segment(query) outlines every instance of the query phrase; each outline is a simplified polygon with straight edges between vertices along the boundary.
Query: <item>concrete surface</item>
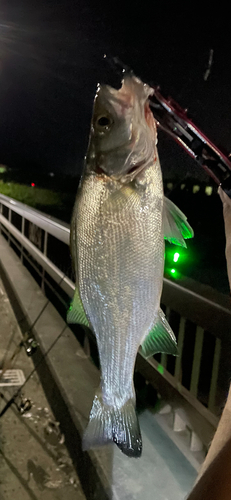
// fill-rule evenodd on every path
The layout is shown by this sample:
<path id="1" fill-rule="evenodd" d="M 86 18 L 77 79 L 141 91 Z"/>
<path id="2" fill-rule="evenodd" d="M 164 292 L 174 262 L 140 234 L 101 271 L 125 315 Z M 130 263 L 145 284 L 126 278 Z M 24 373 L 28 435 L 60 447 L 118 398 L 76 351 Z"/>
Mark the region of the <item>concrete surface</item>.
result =
<path id="1" fill-rule="evenodd" d="M 43 381 L 44 386 L 56 418 L 60 423 L 61 432 L 65 434 L 65 441 L 77 468 L 86 497 L 90 500 L 102 500 L 106 499 L 123 500 L 184 500 L 191 488 L 196 478 L 196 472 L 176 446 L 163 431 L 153 416 L 147 409 L 139 416 L 143 438 L 143 454 L 141 459 L 135 460 L 124 456 L 115 445 L 108 446 L 83 453 L 81 449 L 81 438 L 83 430 L 86 425 L 95 390 L 99 382 L 99 374 L 96 368 L 83 352 L 82 348 L 68 327 L 40 366 L 39 374 Z M 39 287 L 0 235 L 0 269 L 19 307 L 19 315 L 32 325 L 46 301 Z M 33 329 L 36 337 L 39 341 L 41 353 L 45 353 L 65 325 L 58 313 L 50 303 Z"/>
<path id="2" fill-rule="evenodd" d="M 46 398 L 37 374 L 35 372 L 23 390 L 24 398 L 32 400 L 32 408 L 23 415 L 21 415 L 14 404 L 10 407 L 0 420 L 0 498 L 6 500 L 49 500 L 53 499 L 62 500 L 81 500 L 85 499 L 80 483 L 65 445 L 65 439 L 60 430 Z M 4 358 L 9 360 L 22 337 L 2 282 L 0 279 L 0 361 L 1 365 Z M 27 356 L 23 347 L 16 357 L 11 368 L 22 370 L 26 378 L 33 368 L 32 360 Z M 18 387 L 8 387 L 2 386 L 0 391 L 5 399 L 0 399 L 0 412 L 5 405 L 5 400 L 9 400 Z M 16 403 L 20 404 L 21 398 L 17 398 Z"/>

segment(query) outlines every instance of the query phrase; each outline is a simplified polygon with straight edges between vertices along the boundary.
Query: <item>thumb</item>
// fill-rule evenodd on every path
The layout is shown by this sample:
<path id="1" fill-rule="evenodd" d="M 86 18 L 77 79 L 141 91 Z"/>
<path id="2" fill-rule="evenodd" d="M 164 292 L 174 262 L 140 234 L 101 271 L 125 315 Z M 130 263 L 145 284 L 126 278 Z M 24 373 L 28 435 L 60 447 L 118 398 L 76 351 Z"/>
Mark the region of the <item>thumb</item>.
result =
<path id="1" fill-rule="evenodd" d="M 226 244 L 226 249 L 225 251 L 227 263 L 227 267 L 228 275 L 230 286 L 231 288 L 231 200 L 228 196 L 222 189 L 219 185 L 218 192 L 218 193 L 220 197 L 223 204 L 223 208 L 224 224 L 225 228 Z"/>
<path id="2" fill-rule="evenodd" d="M 231 200 L 227 194 L 225 193 L 221 187 L 222 186 L 219 186 L 218 191 L 218 193 L 223 204 L 224 205 L 230 206 L 231 209 Z"/>

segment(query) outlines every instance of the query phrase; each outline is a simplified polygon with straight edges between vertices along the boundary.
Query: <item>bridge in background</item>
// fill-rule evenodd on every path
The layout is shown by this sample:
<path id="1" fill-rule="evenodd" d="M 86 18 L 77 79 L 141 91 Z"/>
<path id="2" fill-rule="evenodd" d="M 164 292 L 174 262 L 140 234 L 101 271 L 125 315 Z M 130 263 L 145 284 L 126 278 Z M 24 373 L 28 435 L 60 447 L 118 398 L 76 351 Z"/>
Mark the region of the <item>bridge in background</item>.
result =
<path id="1" fill-rule="evenodd" d="M 217 424 L 229 385 L 230 375 L 230 353 L 231 310 L 228 297 L 190 280 L 179 282 L 164 279 L 162 307 L 178 339 L 179 356 L 175 358 L 160 353 L 146 361 L 139 352 L 136 365 L 136 377 L 144 394 L 153 394 L 146 387 L 154 387 L 158 394 L 158 402 L 151 403 L 149 397 L 140 417 L 143 433 L 150 437 L 153 429 L 153 437 L 156 432 L 155 425 L 171 440 L 188 463 L 197 471 L 205 455 Z M 1 235 L 0 272 L 15 305 L 15 312 L 24 316 L 20 326 L 24 333 L 34 323 L 33 333 L 39 341 L 41 352 L 45 352 L 55 334 L 52 319 L 56 325 L 59 319 L 64 324 L 65 315 L 74 291 L 73 275 L 69 250 L 69 226 L 64 223 L 12 199 L 0 194 L 0 227 Z M 69 344 L 73 352 L 73 341 L 78 343 L 78 352 L 82 351 L 79 376 L 87 388 L 93 379 L 85 412 L 89 411 L 95 386 L 95 376 L 98 381 L 97 354 L 94 338 L 88 330 L 68 327 L 67 349 Z M 88 466 L 97 470 L 98 484 L 104 485 L 105 498 L 123 498 L 116 488 L 110 497 L 108 474 L 102 453 L 90 452 Z M 80 435 L 85 424 L 77 412 L 73 418 L 73 408 L 66 402 L 65 418 L 72 419 Z M 60 367 L 54 367 L 55 361 L 48 358 L 48 372 L 57 371 L 55 378 L 58 384 Z M 65 392 L 67 400 L 76 400 L 72 393 L 68 397 L 64 379 L 72 376 L 70 371 L 63 376 L 61 393 Z M 117 457 L 117 449 L 112 459 L 118 468 L 121 461 L 121 454 Z M 36 317 L 45 304 L 44 312 L 36 325 Z M 69 359 L 68 366 L 76 364 L 76 357 Z M 31 310 L 32 289 L 36 306 Z M 64 417 L 59 415 L 61 424 L 65 425 Z M 75 456 L 76 463 L 80 461 L 80 457 Z M 79 394 L 84 392 L 84 384 Z M 47 298 L 51 301 L 46 307 Z M 70 439 L 70 448 L 74 440 Z M 40 333 L 44 327 L 46 332 Z M 91 357 L 95 364 L 90 361 Z"/>

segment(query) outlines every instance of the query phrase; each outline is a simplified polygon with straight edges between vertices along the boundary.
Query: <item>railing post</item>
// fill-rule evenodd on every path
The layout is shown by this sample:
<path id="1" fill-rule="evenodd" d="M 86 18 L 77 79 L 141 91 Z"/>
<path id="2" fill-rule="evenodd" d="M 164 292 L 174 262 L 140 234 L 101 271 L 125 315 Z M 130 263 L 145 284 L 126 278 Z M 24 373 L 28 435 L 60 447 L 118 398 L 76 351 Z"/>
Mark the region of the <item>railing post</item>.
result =
<path id="1" fill-rule="evenodd" d="M 22 220 L 21 231 L 24 236 L 25 230 L 25 219 L 22 215 Z M 21 257 L 20 255 L 22 263 L 23 263 L 23 246 L 21 243 Z"/>
<path id="2" fill-rule="evenodd" d="M 48 232 L 46 231 L 44 231 L 44 248 L 43 252 L 45 256 L 47 256 L 47 252 L 48 236 Z"/>
<path id="3" fill-rule="evenodd" d="M 161 364 L 165 369 L 167 366 L 167 354 L 163 353 L 161 355 Z M 169 321 L 170 315 L 170 308 L 168 307 L 166 307 L 165 315 L 167 320 Z"/>
<path id="4" fill-rule="evenodd" d="M 9 210 L 8 213 L 8 219 L 11 224 L 12 215 L 12 212 L 10 208 L 7 210 Z M 11 240 L 10 234 L 10 231 L 8 231 L 8 239 L 9 245 Z"/>
<path id="5" fill-rule="evenodd" d="M 216 338 L 215 348 L 213 361 L 212 374 L 210 389 L 209 394 L 208 407 L 210 411 L 214 412 L 215 402 L 216 397 L 217 383 L 219 368 L 220 359 L 221 345 L 221 340 L 218 338 Z"/>
<path id="6" fill-rule="evenodd" d="M 178 340 L 178 356 L 176 357 L 175 370 L 174 377 L 178 383 L 182 381 L 182 365 L 181 367 L 183 349 L 185 332 L 185 327 L 186 319 L 182 317 L 180 319 L 179 329 Z"/>
<path id="7" fill-rule="evenodd" d="M 196 398 L 197 396 L 200 369 L 202 352 L 204 335 L 204 331 L 201 327 L 197 327 L 196 332 L 195 348 L 194 349 L 193 362 L 191 378 L 190 391 Z"/>
<path id="8" fill-rule="evenodd" d="M 44 231 L 44 238 L 43 253 L 46 257 L 47 256 L 47 252 L 48 236 L 48 232 L 46 231 Z M 44 294 L 45 294 L 45 270 L 43 267 L 42 271 L 42 275 L 41 288 Z"/>

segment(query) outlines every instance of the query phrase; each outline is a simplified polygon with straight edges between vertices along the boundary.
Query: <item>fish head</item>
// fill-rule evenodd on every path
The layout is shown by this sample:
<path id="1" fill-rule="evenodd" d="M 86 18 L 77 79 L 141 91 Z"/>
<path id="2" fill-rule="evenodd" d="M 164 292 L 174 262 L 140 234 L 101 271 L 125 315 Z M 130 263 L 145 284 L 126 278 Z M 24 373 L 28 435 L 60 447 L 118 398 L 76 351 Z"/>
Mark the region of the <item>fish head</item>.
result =
<path id="1" fill-rule="evenodd" d="M 99 174 L 103 174 L 113 178 L 124 182 L 128 182 L 134 179 L 138 172 L 153 163 L 157 139 L 156 124 L 152 113 L 149 106 L 148 99 L 153 92 L 151 88 L 135 76 L 128 75 L 123 78 L 121 89 L 117 90 L 107 85 L 99 85 L 96 95 L 94 104 L 89 145 L 87 156 L 87 163 L 90 170 Z"/>

